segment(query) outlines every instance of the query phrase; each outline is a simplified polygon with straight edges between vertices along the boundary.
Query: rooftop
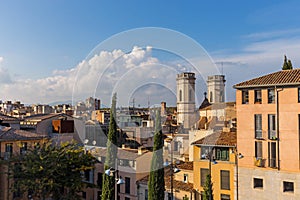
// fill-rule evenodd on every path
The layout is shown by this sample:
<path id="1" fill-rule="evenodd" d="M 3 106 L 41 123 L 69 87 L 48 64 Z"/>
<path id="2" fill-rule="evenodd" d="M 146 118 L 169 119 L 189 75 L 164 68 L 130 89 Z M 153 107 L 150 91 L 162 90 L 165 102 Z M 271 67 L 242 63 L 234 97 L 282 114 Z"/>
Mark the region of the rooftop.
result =
<path id="1" fill-rule="evenodd" d="M 119 148 L 118 151 L 118 159 L 121 159 L 134 160 L 139 157 L 148 152 L 147 150 L 143 151 L 143 154 L 139 154 L 138 155 L 138 150 L 136 149 L 123 149 Z M 95 152 L 95 156 L 104 156 L 105 158 L 107 150 L 106 148 L 96 148 Z"/>
<path id="2" fill-rule="evenodd" d="M 35 133 L 29 132 L 27 131 L 14 129 L 10 127 L 0 127 L 0 141 L 6 141 L 23 140 L 36 140 L 46 138 L 48 137 L 46 135 L 42 135 Z"/>
<path id="3" fill-rule="evenodd" d="M 209 135 L 203 138 L 192 143 L 192 145 L 196 145 L 219 146 L 236 146 L 237 141 L 237 137 L 236 132 L 225 132 L 221 131 L 223 132 L 216 132 Z"/>
<path id="4" fill-rule="evenodd" d="M 239 83 L 235 85 L 234 84 L 234 88 L 239 89 L 244 88 L 259 87 L 278 86 L 279 86 L 300 85 L 300 69 L 294 69 L 290 70 L 283 70 L 269 74 L 256 78 Z"/>
<path id="5" fill-rule="evenodd" d="M 6 115 L 0 113 L 0 120 L 5 121 L 17 121 L 20 119 L 17 119 L 17 118 Z"/>
<path id="6" fill-rule="evenodd" d="M 173 188 L 177 190 L 186 191 L 193 191 L 193 184 L 191 183 L 186 183 L 182 181 L 174 180 L 173 181 Z M 169 189 L 170 187 L 171 189 L 170 174 L 170 168 L 168 167 L 166 167 L 164 171 L 165 175 L 164 173 L 165 188 Z M 149 174 L 138 181 L 139 183 L 148 184 L 149 176 Z"/>

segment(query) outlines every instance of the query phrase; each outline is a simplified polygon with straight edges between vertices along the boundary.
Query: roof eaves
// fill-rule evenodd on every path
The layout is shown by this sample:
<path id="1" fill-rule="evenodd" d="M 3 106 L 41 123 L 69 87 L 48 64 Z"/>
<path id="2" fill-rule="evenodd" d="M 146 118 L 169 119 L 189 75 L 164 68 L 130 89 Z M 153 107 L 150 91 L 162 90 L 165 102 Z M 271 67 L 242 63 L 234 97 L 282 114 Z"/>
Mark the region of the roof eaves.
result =
<path id="1" fill-rule="evenodd" d="M 236 89 L 249 88 L 265 87 L 270 87 L 274 86 L 272 87 L 279 86 L 299 86 L 300 84 L 300 82 L 297 82 L 293 83 L 287 83 L 271 84 L 267 84 L 251 85 L 246 85 L 242 86 L 244 85 L 238 86 L 239 85 L 235 85 L 232 87 Z"/>

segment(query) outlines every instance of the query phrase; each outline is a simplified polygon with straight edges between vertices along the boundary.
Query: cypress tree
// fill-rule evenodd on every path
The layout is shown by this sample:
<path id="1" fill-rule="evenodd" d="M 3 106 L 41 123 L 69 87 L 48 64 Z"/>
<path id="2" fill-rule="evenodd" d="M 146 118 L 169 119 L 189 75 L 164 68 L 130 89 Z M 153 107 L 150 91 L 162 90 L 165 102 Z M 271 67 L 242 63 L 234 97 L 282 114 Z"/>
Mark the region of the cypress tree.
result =
<path id="1" fill-rule="evenodd" d="M 115 168 L 116 164 L 117 152 L 117 134 L 116 113 L 116 94 L 114 94 L 112 99 L 112 103 L 110 111 L 110 119 L 108 136 L 107 145 L 106 159 L 104 165 L 104 169 L 106 170 L 110 168 Z M 102 194 L 102 200 L 112 200 L 116 199 L 115 196 L 115 177 L 113 176 L 109 176 L 104 173 L 103 175 Z"/>
<path id="2" fill-rule="evenodd" d="M 287 60 L 287 58 L 285 54 L 284 56 L 284 62 L 282 68 L 282 70 L 288 70 L 293 69 L 293 67 L 291 61 L 292 60 Z"/>
<path id="3" fill-rule="evenodd" d="M 206 200 L 213 200 L 213 193 L 212 188 L 213 184 L 212 186 L 211 176 L 209 173 L 206 177 L 206 179 L 205 184 L 203 188 L 204 190 L 203 195 L 203 199 Z M 210 197 L 211 194 L 211 199 Z"/>
<path id="4" fill-rule="evenodd" d="M 156 112 L 155 131 L 154 138 L 153 155 L 151 163 L 151 170 L 149 179 L 148 184 L 148 196 L 149 200 L 155 200 L 164 199 L 164 193 L 165 187 L 164 178 L 163 157 L 162 148 L 163 150 L 163 137 L 161 125 L 161 122 L 160 113 L 158 109 Z"/>

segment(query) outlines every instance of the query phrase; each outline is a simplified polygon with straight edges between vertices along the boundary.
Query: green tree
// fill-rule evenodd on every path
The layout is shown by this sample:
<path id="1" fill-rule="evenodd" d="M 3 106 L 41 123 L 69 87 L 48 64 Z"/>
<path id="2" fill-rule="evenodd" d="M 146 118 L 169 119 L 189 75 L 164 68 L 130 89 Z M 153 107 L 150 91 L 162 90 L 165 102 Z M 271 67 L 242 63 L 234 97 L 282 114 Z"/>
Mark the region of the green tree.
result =
<path id="1" fill-rule="evenodd" d="M 71 200 L 72 199 L 80 199 L 79 193 L 86 185 L 82 178 L 82 172 L 93 169 L 96 160 L 93 156 L 85 151 L 84 147 L 80 146 L 74 142 L 63 143 L 60 145 L 53 145 L 51 141 L 50 141 L 28 150 L 26 154 L 13 157 L 11 161 L 14 165 L 11 169 L 12 178 L 14 183 L 12 187 L 12 192 L 28 193 L 26 192 L 31 191 L 33 197 L 41 199 L 52 196 L 53 199 Z"/>
<path id="2" fill-rule="evenodd" d="M 282 70 L 288 70 L 293 69 L 292 63 L 291 60 L 288 60 L 285 54 L 284 56 L 284 60 L 282 68 Z"/>
<path id="3" fill-rule="evenodd" d="M 104 164 L 105 170 L 106 170 L 112 167 L 113 169 L 116 165 L 117 151 L 117 133 L 116 112 L 116 104 L 117 98 L 116 94 L 114 94 L 112 99 L 112 103 L 110 111 L 110 116 L 109 131 L 108 135 L 107 146 L 106 159 Z M 113 176 L 109 176 L 104 173 L 103 175 L 102 194 L 102 200 L 114 200 L 115 198 L 115 177 Z"/>
<path id="4" fill-rule="evenodd" d="M 213 185 L 211 180 L 211 176 L 209 173 L 206 177 L 206 179 L 205 184 L 203 188 L 204 190 L 203 194 L 203 198 L 204 200 L 213 200 L 213 189 L 212 191 Z M 210 199 L 210 195 L 211 195 L 211 199 Z"/>
<path id="5" fill-rule="evenodd" d="M 164 178 L 163 157 L 162 148 L 163 150 L 163 136 L 161 126 L 161 122 L 160 113 L 157 109 L 156 114 L 155 131 L 154 138 L 153 155 L 151 163 L 151 170 L 149 179 L 148 184 L 148 194 L 149 200 L 153 200 L 164 199 L 164 193 L 165 187 Z"/>

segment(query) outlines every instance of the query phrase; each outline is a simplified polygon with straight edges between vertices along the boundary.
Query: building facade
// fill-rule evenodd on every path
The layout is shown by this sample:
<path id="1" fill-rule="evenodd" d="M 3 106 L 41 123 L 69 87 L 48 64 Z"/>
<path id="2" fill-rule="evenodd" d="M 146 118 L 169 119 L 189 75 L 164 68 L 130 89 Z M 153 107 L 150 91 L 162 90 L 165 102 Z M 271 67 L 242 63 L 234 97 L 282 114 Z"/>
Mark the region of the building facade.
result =
<path id="1" fill-rule="evenodd" d="M 178 74 L 176 79 L 177 85 L 177 123 L 178 125 L 182 125 L 184 129 L 189 129 L 194 126 L 194 125 L 196 121 L 196 117 L 195 96 L 195 73 L 187 72 L 183 72 L 185 73 Z"/>
<path id="2" fill-rule="evenodd" d="M 210 174 L 213 186 L 212 191 L 213 189 L 212 195 L 214 200 L 230 200 L 236 199 L 237 193 L 237 176 L 238 178 L 237 169 L 237 165 L 238 155 L 236 149 L 236 132 L 216 132 L 192 143 L 194 147 L 194 161 L 193 159 L 194 167 L 194 188 L 198 194 L 195 199 L 203 200 L 202 193 L 203 193 L 207 175 Z"/>
<path id="3" fill-rule="evenodd" d="M 211 76 L 208 76 L 207 84 L 208 92 L 208 99 L 210 103 L 220 103 L 225 102 L 225 76 L 223 75 L 215 75 Z"/>
<path id="4" fill-rule="evenodd" d="M 239 150 L 245 157 L 239 163 L 239 199 L 246 199 L 250 197 L 253 199 L 300 199 L 300 125 L 300 69 L 284 70 L 273 73 L 246 81 L 235 85 L 236 91 L 237 117 L 237 128 L 238 132 L 237 137 L 237 142 Z"/>

